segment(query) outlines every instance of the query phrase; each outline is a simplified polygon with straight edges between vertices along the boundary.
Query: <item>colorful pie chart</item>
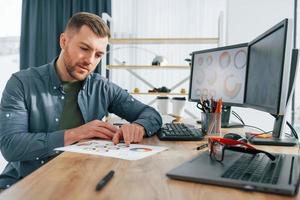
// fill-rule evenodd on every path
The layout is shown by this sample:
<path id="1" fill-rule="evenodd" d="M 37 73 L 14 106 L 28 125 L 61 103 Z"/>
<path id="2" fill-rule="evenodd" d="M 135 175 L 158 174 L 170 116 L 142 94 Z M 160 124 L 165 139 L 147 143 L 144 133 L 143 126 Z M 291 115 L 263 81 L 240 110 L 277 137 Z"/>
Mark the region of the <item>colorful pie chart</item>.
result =
<path id="1" fill-rule="evenodd" d="M 148 152 L 153 150 L 149 148 L 132 148 L 129 150 L 137 152 Z"/>

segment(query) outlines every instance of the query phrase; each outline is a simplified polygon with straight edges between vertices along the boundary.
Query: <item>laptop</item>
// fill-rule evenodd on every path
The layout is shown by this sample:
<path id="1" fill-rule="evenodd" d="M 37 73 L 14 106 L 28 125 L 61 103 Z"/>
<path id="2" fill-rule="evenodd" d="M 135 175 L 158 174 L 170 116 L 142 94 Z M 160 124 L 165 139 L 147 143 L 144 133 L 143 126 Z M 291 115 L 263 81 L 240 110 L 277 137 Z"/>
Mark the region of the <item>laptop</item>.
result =
<path id="1" fill-rule="evenodd" d="M 249 191 L 258 191 L 292 196 L 297 194 L 299 185 L 299 155 L 279 154 L 273 154 L 277 158 L 272 162 L 265 154 L 258 154 L 256 155 L 248 154 L 226 150 L 224 159 L 221 163 L 210 158 L 208 151 L 202 153 L 190 161 L 186 162 L 167 173 L 167 176 L 174 179 L 210 184 L 213 184 L 222 186 L 238 188 Z"/>

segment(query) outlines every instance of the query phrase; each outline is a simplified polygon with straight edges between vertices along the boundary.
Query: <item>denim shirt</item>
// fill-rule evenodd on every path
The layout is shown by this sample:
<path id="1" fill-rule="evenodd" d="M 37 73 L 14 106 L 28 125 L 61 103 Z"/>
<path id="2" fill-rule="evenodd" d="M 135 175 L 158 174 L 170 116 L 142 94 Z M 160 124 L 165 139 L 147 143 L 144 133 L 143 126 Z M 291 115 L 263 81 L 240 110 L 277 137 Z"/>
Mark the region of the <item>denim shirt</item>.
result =
<path id="1" fill-rule="evenodd" d="M 8 164 L 0 176 L 0 188 L 4 188 L 8 187 L 35 170 L 54 157 L 59 153 L 54 151 L 55 148 L 64 146 L 64 134 L 65 130 L 59 130 L 60 117 L 63 110 L 64 102 L 64 92 L 62 88 L 62 84 L 59 78 L 54 65 L 55 60 L 50 63 L 39 67 L 20 71 L 12 75 L 6 86 L 2 96 L 0 108 L 0 143 L 1 153 L 8 162 Z M 93 73 L 86 78 L 80 91 L 79 91 L 77 100 L 84 119 L 85 123 L 96 119 L 100 120 L 109 113 L 113 113 L 130 122 L 138 123 L 144 127 L 147 136 L 151 136 L 161 127 L 162 119 L 156 110 L 138 101 L 121 88 L 102 77 L 99 74 Z"/>

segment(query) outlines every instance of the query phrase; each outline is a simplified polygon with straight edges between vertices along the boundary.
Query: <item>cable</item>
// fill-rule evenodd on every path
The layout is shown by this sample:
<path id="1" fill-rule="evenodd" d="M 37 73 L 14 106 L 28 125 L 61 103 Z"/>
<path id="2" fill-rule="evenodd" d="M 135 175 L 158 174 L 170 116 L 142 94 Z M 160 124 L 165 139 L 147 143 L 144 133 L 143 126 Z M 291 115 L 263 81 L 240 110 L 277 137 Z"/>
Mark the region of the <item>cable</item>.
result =
<path id="1" fill-rule="evenodd" d="M 253 128 L 260 130 L 263 134 L 269 133 L 272 131 L 265 131 L 262 129 L 258 127 L 250 125 L 245 124 L 245 123 L 237 112 L 233 111 L 232 110 L 232 114 L 239 120 L 240 120 L 240 121 L 243 125 L 244 126 L 250 127 Z"/>
<path id="2" fill-rule="evenodd" d="M 273 131 L 266 131 L 258 127 L 250 125 L 246 125 L 246 124 L 243 126 L 254 128 L 261 131 L 261 134 L 266 134 L 271 132 Z"/>
<path id="3" fill-rule="evenodd" d="M 286 123 L 290 129 L 293 136 L 298 140 L 299 138 L 297 133 L 293 126 L 287 121 L 286 122 Z"/>
<path id="4" fill-rule="evenodd" d="M 240 119 L 240 122 L 244 125 L 246 124 L 244 122 L 238 113 L 234 111 L 232 111 L 232 113 L 239 121 Z"/>
<path id="5" fill-rule="evenodd" d="M 245 126 L 254 128 L 259 130 L 263 132 L 264 133 L 269 133 L 273 131 L 269 131 L 267 132 L 262 129 L 259 128 L 251 125 L 246 125 L 238 113 L 234 111 L 232 111 L 232 114 Z M 291 124 L 287 121 L 286 122 L 286 123 L 290 129 L 292 134 L 285 133 L 286 135 L 293 136 L 297 139 L 298 139 L 298 135 L 296 131 Z"/>
<path id="6" fill-rule="evenodd" d="M 259 130 L 263 133 L 260 134 L 266 134 L 274 132 L 272 131 L 265 131 L 262 129 L 258 127 L 250 125 L 246 125 L 238 113 L 234 111 L 232 111 L 232 113 L 244 126 L 254 128 Z M 292 125 L 287 121 L 286 122 L 287 125 L 290 129 L 292 134 L 285 133 L 285 135 L 290 137 L 294 137 L 298 140 L 299 139 L 298 134 Z M 255 138 L 255 135 L 254 136 Z"/>
<path id="7" fill-rule="evenodd" d="M 232 114 L 245 126 L 257 129 L 261 131 L 263 133 L 269 133 L 270 131 L 267 132 L 260 128 L 255 126 L 250 125 L 246 125 L 238 113 L 234 111 L 232 111 Z"/>
<path id="8" fill-rule="evenodd" d="M 293 134 L 285 133 L 285 136 L 289 138 L 294 138 Z"/>

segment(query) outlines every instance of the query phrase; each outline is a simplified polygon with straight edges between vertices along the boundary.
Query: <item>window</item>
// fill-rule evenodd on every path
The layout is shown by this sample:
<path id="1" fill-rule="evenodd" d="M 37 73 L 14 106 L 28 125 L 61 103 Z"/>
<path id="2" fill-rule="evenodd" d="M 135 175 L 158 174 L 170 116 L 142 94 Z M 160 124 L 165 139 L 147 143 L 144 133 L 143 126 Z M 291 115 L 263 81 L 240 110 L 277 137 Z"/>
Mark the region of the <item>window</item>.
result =
<path id="1" fill-rule="evenodd" d="M 21 19 L 21 11 L 22 1 L 18 0 L 12 0 L 8 1 L 0 1 L 0 11 L 1 15 L 0 20 L 0 25 L 1 29 L 0 36 L 0 98 L 1 100 L 2 93 L 6 84 L 7 80 L 10 78 L 11 74 L 19 70 L 19 51 L 20 41 Z M 2 171 L 7 163 L 0 153 L 0 171 Z"/>

